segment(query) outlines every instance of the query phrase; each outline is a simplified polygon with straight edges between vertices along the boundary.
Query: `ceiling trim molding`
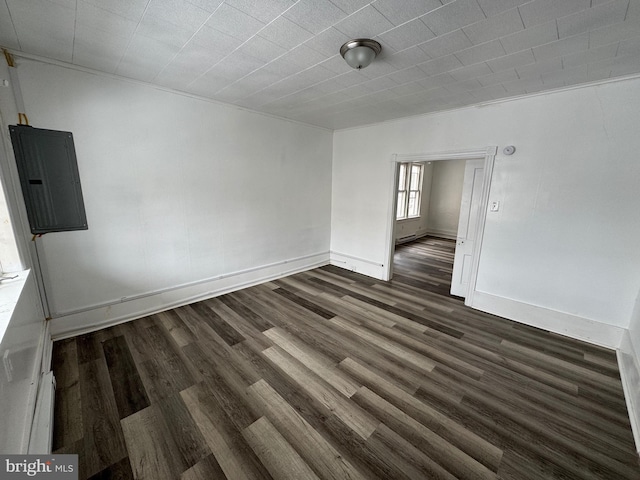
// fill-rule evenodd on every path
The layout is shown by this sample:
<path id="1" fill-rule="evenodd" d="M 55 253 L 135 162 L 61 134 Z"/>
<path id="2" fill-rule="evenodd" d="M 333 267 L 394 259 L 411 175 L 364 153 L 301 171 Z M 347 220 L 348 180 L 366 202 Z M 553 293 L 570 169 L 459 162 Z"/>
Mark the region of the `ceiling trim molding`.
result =
<path id="1" fill-rule="evenodd" d="M 556 94 L 603 85 L 636 80 L 640 79 L 640 73 L 584 83 L 547 90 L 486 101 L 479 103 L 436 110 L 429 112 L 411 115 L 358 126 L 335 129 L 332 131 L 345 131 L 399 122 L 404 120 L 441 114 L 468 109 L 473 109 L 536 97 Z"/>
<path id="2" fill-rule="evenodd" d="M 460 106 L 411 115 L 362 125 L 334 129 L 276 115 L 225 102 L 151 83 L 142 80 L 138 80 L 77 65 L 58 60 L 22 52 L 18 50 L 8 48 L 7 51 L 17 58 L 53 65 L 81 72 L 121 81 L 137 85 L 143 85 L 157 90 L 203 101 L 210 103 L 243 111 L 304 126 L 315 128 L 330 132 L 350 130 L 388 124 L 401 121 L 468 109 L 472 109 L 542 96 L 550 95 L 609 84 L 636 80 L 640 78 L 640 73 L 594 81 L 547 90 L 486 101 L 475 104 Z"/>
<path id="3" fill-rule="evenodd" d="M 232 108 L 266 117 L 280 120 L 307 127 L 311 127 L 330 132 L 334 132 L 334 129 L 316 125 L 252 109 L 238 105 L 227 103 L 195 94 L 178 90 L 144 81 L 130 78 L 89 68 L 82 66 L 68 63 L 63 61 L 26 53 L 12 49 L 5 49 L 15 58 L 21 58 L 30 61 L 57 66 L 59 67 L 107 78 L 132 84 L 144 86 L 161 91 L 186 97 L 229 108 Z M 15 67 L 19 67 L 18 63 Z"/>

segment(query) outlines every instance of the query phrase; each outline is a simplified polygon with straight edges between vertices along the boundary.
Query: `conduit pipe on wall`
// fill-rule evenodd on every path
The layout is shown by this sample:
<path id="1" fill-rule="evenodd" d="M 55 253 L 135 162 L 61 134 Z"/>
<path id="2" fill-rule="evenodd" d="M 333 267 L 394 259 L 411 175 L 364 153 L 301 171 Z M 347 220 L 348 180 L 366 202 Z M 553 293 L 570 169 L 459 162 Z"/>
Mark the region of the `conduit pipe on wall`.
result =
<path id="1" fill-rule="evenodd" d="M 28 117 L 27 116 L 21 89 L 19 81 L 17 69 L 12 54 L 5 49 L 2 49 L 9 68 L 8 70 L 13 93 L 18 113 L 18 123 L 29 125 Z"/>

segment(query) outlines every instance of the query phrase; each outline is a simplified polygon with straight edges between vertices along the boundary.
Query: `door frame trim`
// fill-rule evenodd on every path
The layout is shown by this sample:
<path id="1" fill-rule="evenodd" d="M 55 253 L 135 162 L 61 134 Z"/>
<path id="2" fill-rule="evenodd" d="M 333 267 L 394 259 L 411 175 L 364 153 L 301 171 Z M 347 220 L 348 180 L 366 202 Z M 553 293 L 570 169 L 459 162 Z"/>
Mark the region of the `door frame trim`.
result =
<path id="1" fill-rule="evenodd" d="M 476 287 L 479 266 L 489 201 L 489 196 L 494 166 L 498 148 L 494 146 L 486 146 L 488 147 L 440 152 L 432 152 L 413 154 L 393 154 L 390 159 L 391 169 L 389 176 L 391 197 L 389 203 L 387 218 L 387 227 L 385 247 L 385 260 L 383 270 L 383 280 L 389 281 L 393 275 L 393 257 L 395 250 L 395 237 L 397 198 L 396 189 L 399 171 L 399 164 L 405 162 L 426 162 L 431 161 L 484 159 L 483 181 L 473 249 L 472 254 L 472 265 L 467 294 L 465 298 L 465 305 L 473 306 L 473 297 Z"/>

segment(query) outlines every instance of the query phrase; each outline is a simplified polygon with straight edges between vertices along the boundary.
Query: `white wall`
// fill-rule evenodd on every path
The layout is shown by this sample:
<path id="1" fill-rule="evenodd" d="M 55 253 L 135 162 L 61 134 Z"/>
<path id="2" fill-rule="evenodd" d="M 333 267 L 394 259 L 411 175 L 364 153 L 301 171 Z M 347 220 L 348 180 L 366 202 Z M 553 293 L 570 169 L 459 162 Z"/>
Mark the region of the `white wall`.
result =
<path id="1" fill-rule="evenodd" d="M 427 230 L 429 234 L 446 238 L 455 238 L 457 233 L 459 219 L 466 160 L 433 161 L 434 170 L 432 179 L 431 198 L 429 206 Z"/>
<path id="2" fill-rule="evenodd" d="M 497 145 L 500 153 L 505 145 L 514 144 L 518 150 L 512 157 L 497 155 L 489 201 L 500 200 L 502 210 L 488 214 L 480 261 L 477 289 L 492 296 L 565 314 L 567 319 L 586 319 L 621 332 L 628 326 L 635 298 L 640 286 L 640 248 L 636 245 L 640 234 L 640 163 L 637 158 L 640 150 L 640 80 L 634 79 L 483 106 L 406 119 L 372 126 L 338 131 L 334 135 L 331 249 L 349 256 L 379 263 L 380 267 L 363 269 L 357 262 L 345 265 L 372 275 L 382 275 L 385 254 L 386 226 L 391 195 L 391 154 L 453 151 Z M 600 338 L 588 338 L 598 343 Z"/>
<path id="3" fill-rule="evenodd" d="M 83 314 L 76 319 L 93 324 L 114 317 L 114 309 L 105 305 L 136 300 L 154 292 L 189 286 L 241 271 L 245 272 L 276 264 L 298 261 L 298 267 L 329 258 L 332 132 L 265 116 L 144 85 L 19 58 L 18 69 L 27 112 L 32 126 L 73 131 L 89 227 L 87 231 L 50 233 L 37 240 L 47 286 L 47 296 L 54 318 L 91 308 L 94 314 Z M 168 299 L 158 297 L 144 304 L 146 312 L 167 303 Z M 120 306 L 118 315 L 123 318 L 143 307 L 131 303 L 129 310 Z M 185 290 L 184 296 L 206 293 L 205 287 L 197 292 Z M 180 294 L 172 296 L 171 302 L 180 303 Z"/>

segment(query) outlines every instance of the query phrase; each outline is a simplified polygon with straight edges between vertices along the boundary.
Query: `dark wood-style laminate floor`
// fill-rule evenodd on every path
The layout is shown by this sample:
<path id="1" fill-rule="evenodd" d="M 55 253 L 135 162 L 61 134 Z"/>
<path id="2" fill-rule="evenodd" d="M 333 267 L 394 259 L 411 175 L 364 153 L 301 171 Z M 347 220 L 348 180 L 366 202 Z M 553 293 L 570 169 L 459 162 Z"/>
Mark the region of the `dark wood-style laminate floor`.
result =
<path id="1" fill-rule="evenodd" d="M 57 382 L 53 449 L 59 453 L 79 453 L 81 478 L 104 479 L 375 479 L 639 479 L 640 474 L 614 352 L 466 308 L 460 299 L 448 295 L 454 242 L 428 238 L 397 248 L 394 281 L 387 283 L 334 267 L 324 267 L 54 344 L 53 367 Z"/>

